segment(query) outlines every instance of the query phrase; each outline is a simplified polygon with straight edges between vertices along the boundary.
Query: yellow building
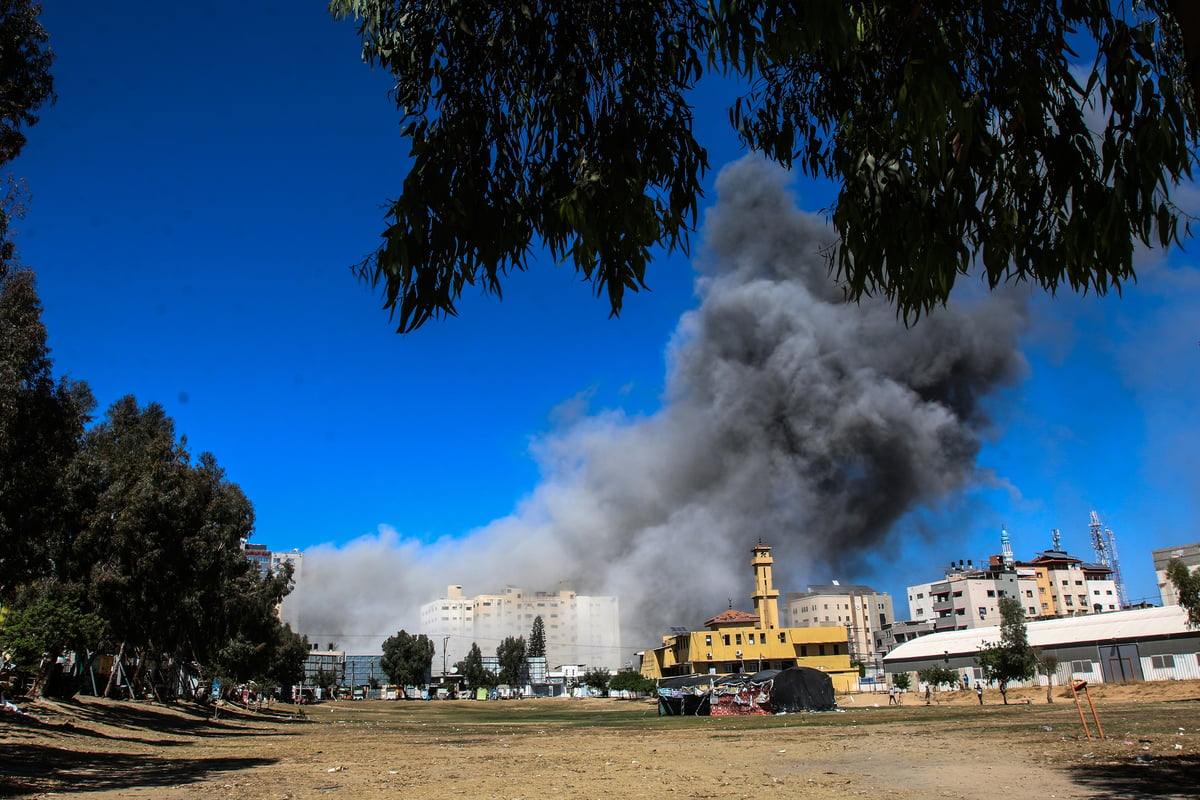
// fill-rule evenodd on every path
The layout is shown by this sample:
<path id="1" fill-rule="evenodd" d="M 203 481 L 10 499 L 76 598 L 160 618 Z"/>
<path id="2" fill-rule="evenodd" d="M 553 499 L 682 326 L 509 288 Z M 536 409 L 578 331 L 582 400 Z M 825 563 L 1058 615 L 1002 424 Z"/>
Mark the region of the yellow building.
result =
<path id="1" fill-rule="evenodd" d="M 651 679 L 696 674 L 725 674 L 802 666 L 820 669 L 831 676 L 836 691 L 851 691 L 857 688 L 858 670 L 851 666 L 847 632 L 843 626 L 779 628 L 778 591 L 773 588 L 771 548 L 760 543 L 753 548 L 752 566 L 755 576 L 755 592 L 751 595 L 756 610 L 753 614 L 730 609 L 707 620 L 702 631 L 679 631 L 663 637 L 663 646 L 643 654 L 640 674 Z"/>

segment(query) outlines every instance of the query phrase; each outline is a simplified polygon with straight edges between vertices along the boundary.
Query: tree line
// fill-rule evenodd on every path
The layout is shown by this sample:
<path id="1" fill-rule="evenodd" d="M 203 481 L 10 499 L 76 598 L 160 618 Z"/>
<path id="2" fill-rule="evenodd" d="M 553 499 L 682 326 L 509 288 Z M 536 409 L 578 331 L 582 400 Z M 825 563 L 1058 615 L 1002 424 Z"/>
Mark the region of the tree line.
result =
<path id="1" fill-rule="evenodd" d="M 489 691 L 500 685 L 517 685 L 529 682 L 528 665 L 530 659 L 545 658 L 546 644 L 544 620 L 539 614 L 534 620 L 528 641 L 523 637 L 505 637 L 496 649 L 497 672 L 486 668 L 482 649 L 473 641 L 466 657 L 455 664 L 455 672 L 462 677 L 464 685 L 471 690 L 484 689 Z M 413 635 L 402 630 L 384 642 L 381 668 L 393 683 L 399 686 L 415 686 L 424 683 L 429 675 L 435 650 L 434 644 L 425 634 Z M 647 692 L 656 688 L 654 683 L 627 669 L 611 677 L 607 669 L 591 668 L 580 677 L 581 684 L 600 692 L 606 692 L 610 689 Z"/>
<path id="2" fill-rule="evenodd" d="M 85 382 L 54 374 L 34 272 L 19 262 L 9 225 L 22 211 L 21 185 L 11 180 L 0 202 L 0 653 L 7 692 L 31 678 L 33 694 L 69 696 L 79 689 L 84 676 L 97 681 L 93 691 L 106 694 L 153 694 L 162 698 L 191 693 L 207 678 L 289 685 L 300 678 L 308 644 L 278 620 L 277 607 L 290 588 L 291 569 L 264 575 L 243 554 L 243 545 L 254 533 L 254 506 L 208 452 L 194 458 L 163 407 L 153 402 L 141 406 L 131 395 L 114 402 L 97 421 L 94 396 Z M 23 130 L 37 122 L 36 109 L 54 99 L 48 37 L 30 0 L 0 0 L 0 51 L 5 80 L 0 83 L 0 167 L 17 157 L 26 140 Z M 111 668 L 98 681 L 92 667 L 100 656 L 111 656 Z"/>

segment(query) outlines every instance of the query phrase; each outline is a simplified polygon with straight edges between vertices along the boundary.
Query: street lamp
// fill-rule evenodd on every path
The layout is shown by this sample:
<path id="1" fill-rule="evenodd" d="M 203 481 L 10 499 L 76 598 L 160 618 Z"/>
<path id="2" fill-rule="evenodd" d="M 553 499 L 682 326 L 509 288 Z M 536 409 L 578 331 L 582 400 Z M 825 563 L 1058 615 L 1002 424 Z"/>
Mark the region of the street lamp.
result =
<path id="1" fill-rule="evenodd" d="M 445 636 L 443 639 L 443 670 L 442 675 L 444 684 L 445 681 L 445 677 L 447 673 L 447 650 L 448 642 L 451 636 Z"/>

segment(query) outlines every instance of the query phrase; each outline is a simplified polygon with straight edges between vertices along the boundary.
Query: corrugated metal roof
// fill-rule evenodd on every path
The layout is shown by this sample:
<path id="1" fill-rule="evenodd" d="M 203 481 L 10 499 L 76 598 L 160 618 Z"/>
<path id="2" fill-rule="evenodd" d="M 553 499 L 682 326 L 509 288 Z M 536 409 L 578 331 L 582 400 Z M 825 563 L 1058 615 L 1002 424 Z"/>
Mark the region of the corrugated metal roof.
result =
<path id="1" fill-rule="evenodd" d="M 1030 644 L 1035 647 L 1051 647 L 1100 641 L 1144 638 L 1189 632 L 1186 613 L 1180 606 L 1165 606 L 1047 620 L 1036 620 L 1026 623 Z M 1000 626 L 971 629 L 930 634 L 901 644 L 885 656 L 884 662 L 914 660 L 976 653 L 981 647 L 1000 641 Z"/>

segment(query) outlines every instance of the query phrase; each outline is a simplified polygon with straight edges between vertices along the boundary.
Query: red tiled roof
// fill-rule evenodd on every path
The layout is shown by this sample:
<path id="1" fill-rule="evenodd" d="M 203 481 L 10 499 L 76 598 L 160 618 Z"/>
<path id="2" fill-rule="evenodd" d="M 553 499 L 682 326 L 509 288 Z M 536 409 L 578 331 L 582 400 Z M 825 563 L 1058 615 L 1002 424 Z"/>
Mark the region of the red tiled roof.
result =
<path id="1" fill-rule="evenodd" d="M 704 624 L 707 627 L 734 624 L 738 624 L 757 623 L 760 618 L 756 615 L 733 609 L 729 609 L 707 620 Z"/>

